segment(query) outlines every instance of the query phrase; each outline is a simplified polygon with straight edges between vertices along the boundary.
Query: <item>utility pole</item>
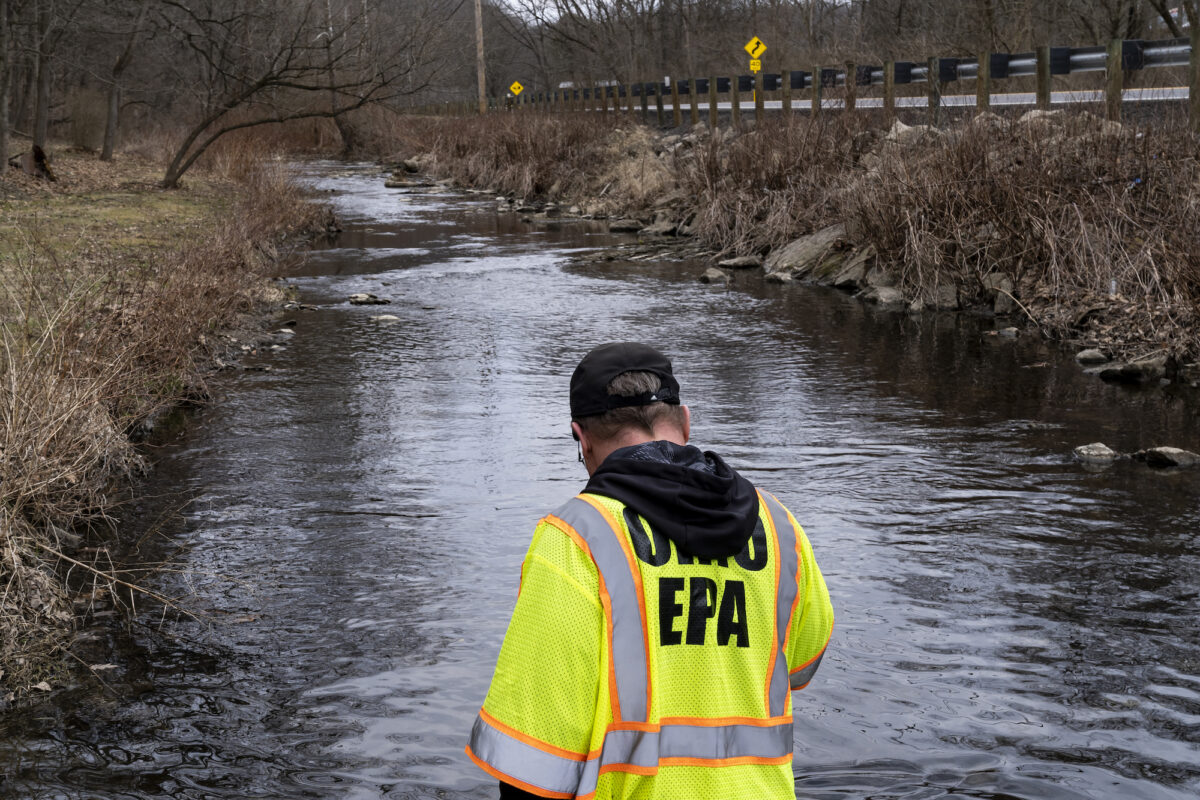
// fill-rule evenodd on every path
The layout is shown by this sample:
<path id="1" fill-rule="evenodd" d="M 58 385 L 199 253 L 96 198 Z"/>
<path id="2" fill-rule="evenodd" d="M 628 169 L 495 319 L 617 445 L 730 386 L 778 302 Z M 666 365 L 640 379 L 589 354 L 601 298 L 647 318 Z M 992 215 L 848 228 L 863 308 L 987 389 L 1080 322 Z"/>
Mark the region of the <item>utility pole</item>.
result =
<path id="1" fill-rule="evenodd" d="M 487 111 L 487 101 L 485 83 L 485 70 L 484 47 L 481 0 L 474 0 L 476 31 L 477 79 L 478 85 L 478 102 L 480 115 L 485 115 Z"/>

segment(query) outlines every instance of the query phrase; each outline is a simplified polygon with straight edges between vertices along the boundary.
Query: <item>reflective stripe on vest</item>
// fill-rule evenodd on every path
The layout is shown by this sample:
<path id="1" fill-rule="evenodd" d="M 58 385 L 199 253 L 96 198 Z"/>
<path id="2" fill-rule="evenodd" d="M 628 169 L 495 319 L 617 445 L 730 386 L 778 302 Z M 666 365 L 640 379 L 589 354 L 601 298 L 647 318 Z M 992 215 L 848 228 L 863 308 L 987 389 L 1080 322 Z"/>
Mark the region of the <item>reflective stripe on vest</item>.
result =
<path id="1" fill-rule="evenodd" d="M 782 716 L 785 712 L 790 687 L 785 650 L 793 609 L 798 593 L 798 561 L 795 531 L 789 520 L 787 511 L 771 494 L 759 491 L 759 498 L 767 510 L 778 557 L 779 580 L 776 601 L 776 630 L 778 644 L 775 663 L 770 679 L 768 693 L 768 710 L 771 717 Z"/>
<path id="2" fill-rule="evenodd" d="M 611 603 L 612 623 L 611 659 L 616 678 L 618 707 L 614 709 L 614 720 L 641 722 L 647 721 L 649 708 L 649 670 L 639 600 L 641 593 L 635 581 L 631 566 L 613 528 L 600 510 L 581 497 L 574 497 L 551 515 L 570 526 L 587 544 Z"/>
<path id="3" fill-rule="evenodd" d="M 656 770 L 665 759 L 690 759 L 719 760 L 743 758 L 766 762 L 785 762 L 791 758 L 793 739 L 792 722 L 788 720 L 765 726 L 738 724 L 719 726 L 665 725 L 647 730 L 613 730 L 606 734 L 602 753 L 597 755 L 569 757 L 550 753 L 522 741 L 497 727 L 480 715 L 476 720 L 471 737 L 470 752 L 483 762 L 504 764 L 509 777 L 545 791 L 572 796 L 587 796 L 595 791 L 601 772 L 610 767 L 618 769 L 625 766 Z"/>

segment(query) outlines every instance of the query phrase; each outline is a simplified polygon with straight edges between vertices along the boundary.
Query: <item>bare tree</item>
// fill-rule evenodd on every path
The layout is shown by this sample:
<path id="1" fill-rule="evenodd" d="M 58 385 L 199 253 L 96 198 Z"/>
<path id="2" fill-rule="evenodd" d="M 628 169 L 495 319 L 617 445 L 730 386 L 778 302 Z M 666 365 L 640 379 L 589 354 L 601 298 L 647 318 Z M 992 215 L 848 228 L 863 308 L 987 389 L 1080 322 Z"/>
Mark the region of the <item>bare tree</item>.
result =
<path id="1" fill-rule="evenodd" d="M 352 110 L 426 88 L 437 61 L 435 33 L 446 8 L 436 5 L 414 5 L 382 7 L 393 13 L 368 16 L 369 5 L 327 16 L 324 0 L 243 0 L 239 2 L 163 0 L 162 23 L 177 41 L 181 63 L 177 80 L 184 85 L 190 80 L 190 97 L 198 112 L 163 176 L 162 185 L 170 189 L 215 141 L 233 131 L 266 124 L 308 118 L 337 118 Z"/>
<path id="2" fill-rule="evenodd" d="M 9 0 L 0 0 L 0 176 L 7 170 L 9 154 L 9 91 L 11 70 L 10 47 Z"/>
<path id="3" fill-rule="evenodd" d="M 136 17 L 125 35 L 125 45 L 113 63 L 109 79 L 105 128 L 100 160 L 105 161 L 111 160 L 118 130 L 121 96 L 121 80 L 132 59 L 135 45 L 144 32 L 150 7 L 150 0 L 142 0 L 138 4 Z"/>

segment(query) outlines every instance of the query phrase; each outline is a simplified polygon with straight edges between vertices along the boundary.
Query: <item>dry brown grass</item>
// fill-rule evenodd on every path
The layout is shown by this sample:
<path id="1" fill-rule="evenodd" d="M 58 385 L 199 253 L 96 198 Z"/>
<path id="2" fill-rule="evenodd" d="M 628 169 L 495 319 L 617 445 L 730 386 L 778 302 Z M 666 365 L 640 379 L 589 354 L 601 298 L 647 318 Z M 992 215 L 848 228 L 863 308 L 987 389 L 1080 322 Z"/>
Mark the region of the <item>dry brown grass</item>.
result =
<path id="1" fill-rule="evenodd" d="M 90 593 L 119 586 L 123 576 L 75 551 L 90 533 L 103 529 L 144 462 L 130 439 L 140 422 L 160 409 L 204 394 L 203 366 L 212 358 L 216 332 L 280 297 L 265 278 L 277 268 L 278 246 L 282 238 L 324 221 L 324 212 L 288 182 L 284 164 L 248 144 L 216 153 L 206 178 L 215 194 L 182 207 L 180 197 L 141 183 L 139 168 L 127 172 L 136 178 L 105 190 L 105 181 L 94 181 L 79 195 L 40 187 L 8 205 L 17 211 L 0 233 L 0 671 L 0 686 L 18 690 L 38 683 L 64 644 L 73 620 L 68 577 L 89 579 Z M 167 206 L 162 230 L 153 225 L 159 199 Z M 192 210 L 191 216 L 175 216 L 181 207 Z M 69 177 L 84 169 L 59 169 Z"/>
<path id="2" fill-rule="evenodd" d="M 650 205 L 674 184 L 671 163 L 658 152 L 655 134 L 626 118 L 592 115 L 497 114 L 484 118 L 402 118 L 394 127 L 389 152 L 398 157 L 427 153 L 434 172 L 460 183 L 522 198 L 588 203 L 606 213 L 633 213 Z"/>

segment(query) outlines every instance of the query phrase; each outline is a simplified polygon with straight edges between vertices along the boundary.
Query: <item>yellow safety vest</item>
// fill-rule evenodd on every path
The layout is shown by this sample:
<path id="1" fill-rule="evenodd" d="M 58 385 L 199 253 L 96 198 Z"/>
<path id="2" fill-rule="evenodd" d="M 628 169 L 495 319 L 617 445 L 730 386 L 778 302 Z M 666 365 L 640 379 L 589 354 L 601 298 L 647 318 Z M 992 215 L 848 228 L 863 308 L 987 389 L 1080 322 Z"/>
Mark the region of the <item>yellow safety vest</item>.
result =
<path id="1" fill-rule="evenodd" d="M 816 670 L 832 631 L 833 615 L 825 585 L 804 533 L 790 513 L 771 495 L 759 491 L 759 521 L 751 538 L 738 556 L 705 561 L 691 558 L 616 499 L 581 493 L 539 523 L 523 566 L 521 587 L 488 694 L 471 733 L 467 755 L 493 777 L 537 795 L 554 798 L 696 798 L 700 800 L 795 798 L 791 690 L 803 688 Z"/>

